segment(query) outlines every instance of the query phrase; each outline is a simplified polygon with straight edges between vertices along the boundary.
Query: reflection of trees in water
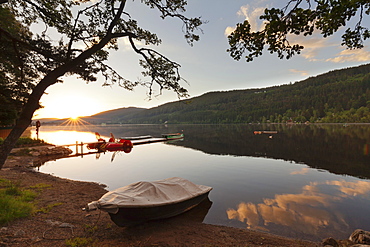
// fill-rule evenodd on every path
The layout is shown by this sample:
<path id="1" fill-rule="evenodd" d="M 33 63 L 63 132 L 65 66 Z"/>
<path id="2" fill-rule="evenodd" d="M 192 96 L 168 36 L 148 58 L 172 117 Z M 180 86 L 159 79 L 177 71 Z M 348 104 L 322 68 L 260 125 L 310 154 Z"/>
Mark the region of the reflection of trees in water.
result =
<path id="1" fill-rule="evenodd" d="M 170 125 L 136 125 L 95 126 L 89 127 L 94 132 L 98 132 L 103 136 L 109 136 L 112 132 L 116 137 L 149 135 L 158 136 L 164 133 L 178 132 L 184 130 L 185 137 L 183 142 L 174 142 L 173 145 L 183 146 L 202 151 L 209 154 L 224 155 L 262 157 L 292 161 L 298 163 L 304 163 L 314 168 L 324 169 L 333 173 L 350 175 L 358 177 L 370 178 L 370 155 L 368 154 L 370 146 L 370 125 L 350 125 L 346 126 L 335 124 L 287 125 L 283 124 L 239 125 Z M 276 134 L 264 134 L 256 135 L 252 132 L 256 130 L 273 130 L 279 132 Z"/>
<path id="2" fill-rule="evenodd" d="M 179 142 L 174 144 L 200 150 L 208 154 L 262 157 L 287 160 L 299 163 L 304 163 L 314 168 L 319 168 L 327 170 L 333 173 L 353 175 L 357 177 L 370 178 L 370 170 L 368 166 L 370 163 L 370 155 L 366 153 L 370 144 L 370 125 L 349 125 L 347 126 L 330 124 L 324 125 L 280 125 L 274 124 L 272 125 L 189 125 L 181 127 L 185 130 L 185 138 L 184 142 Z M 278 134 L 262 134 L 258 135 L 252 134 L 256 130 L 277 130 Z"/>

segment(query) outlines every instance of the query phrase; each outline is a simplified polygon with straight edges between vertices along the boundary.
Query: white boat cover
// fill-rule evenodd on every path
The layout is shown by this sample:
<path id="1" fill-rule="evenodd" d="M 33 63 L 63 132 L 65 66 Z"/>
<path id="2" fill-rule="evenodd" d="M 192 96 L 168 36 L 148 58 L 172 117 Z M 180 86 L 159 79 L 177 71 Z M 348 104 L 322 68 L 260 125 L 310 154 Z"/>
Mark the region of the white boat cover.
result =
<path id="1" fill-rule="evenodd" d="M 114 214 L 118 212 L 119 208 L 148 207 L 159 206 L 178 203 L 209 192 L 213 188 L 203 185 L 197 185 L 185 179 L 176 177 L 150 182 L 143 181 L 134 183 L 109 192 L 105 194 L 97 201 L 93 201 L 87 205 L 87 210 L 101 209 L 102 210 Z"/>

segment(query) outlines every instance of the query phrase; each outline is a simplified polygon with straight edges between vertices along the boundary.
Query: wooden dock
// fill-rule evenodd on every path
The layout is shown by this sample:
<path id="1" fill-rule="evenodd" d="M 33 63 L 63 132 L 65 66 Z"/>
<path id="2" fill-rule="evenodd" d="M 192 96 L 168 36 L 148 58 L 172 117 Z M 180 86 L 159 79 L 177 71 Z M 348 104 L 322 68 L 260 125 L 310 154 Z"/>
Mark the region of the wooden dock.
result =
<path id="1" fill-rule="evenodd" d="M 85 145 L 98 143 L 100 142 L 81 142 L 75 141 L 77 142 L 73 144 L 57 145 L 59 146 L 66 147 L 70 147 L 75 146 L 76 148 L 75 154 L 71 155 L 71 157 L 76 156 L 81 156 L 91 154 L 95 154 L 103 151 L 84 152 L 84 148 L 83 148 Z M 178 140 L 184 138 L 173 139 L 169 139 L 162 137 L 154 138 L 156 137 L 152 137 L 145 139 L 141 139 L 131 140 L 131 143 L 134 145 L 132 146 L 139 145 L 154 143 L 169 141 Z"/>

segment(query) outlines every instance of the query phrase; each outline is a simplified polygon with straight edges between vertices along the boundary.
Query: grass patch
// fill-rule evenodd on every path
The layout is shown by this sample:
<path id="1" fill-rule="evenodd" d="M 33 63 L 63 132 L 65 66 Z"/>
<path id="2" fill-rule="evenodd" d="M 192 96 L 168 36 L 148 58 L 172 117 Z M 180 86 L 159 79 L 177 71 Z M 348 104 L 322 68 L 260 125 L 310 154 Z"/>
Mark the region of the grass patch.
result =
<path id="1" fill-rule="evenodd" d="M 45 207 L 43 207 L 37 210 L 37 212 L 45 213 L 45 214 L 49 212 L 55 207 L 64 204 L 62 203 L 52 203 L 54 204 L 50 204 Z"/>
<path id="2" fill-rule="evenodd" d="M 36 209 L 35 205 L 32 202 L 38 194 L 30 190 L 25 190 L 21 189 L 19 183 L 13 183 L 7 180 L 0 179 L 0 183 L 1 187 L 0 188 L 0 225 L 4 225 L 16 219 L 21 218 L 27 217 L 34 213 Z"/>
<path id="3" fill-rule="evenodd" d="M 29 187 L 32 189 L 34 189 L 41 192 L 43 189 L 47 189 L 52 187 L 52 185 L 50 184 L 41 183 L 37 184 Z"/>
<path id="4" fill-rule="evenodd" d="M 47 144 L 44 140 L 29 138 L 31 137 L 20 137 L 17 141 L 15 147 L 35 146 L 45 145 Z M 0 145 L 2 145 L 4 141 L 4 139 L 2 138 L 0 138 Z"/>
<path id="5" fill-rule="evenodd" d="M 66 242 L 65 242 L 67 246 L 76 247 L 92 246 L 91 245 L 94 239 L 90 238 L 83 238 L 77 237 L 75 238 L 66 240 Z"/>
<path id="6" fill-rule="evenodd" d="M 91 234 L 95 233 L 98 229 L 98 226 L 94 225 L 88 225 L 90 224 L 86 225 L 85 226 L 85 230 L 86 232 Z"/>
<path id="7" fill-rule="evenodd" d="M 46 144 L 44 140 L 29 138 L 31 137 L 21 137 L 17 140 L 16 145 L 16 147 L 33 146 L 42 145 Z"/>

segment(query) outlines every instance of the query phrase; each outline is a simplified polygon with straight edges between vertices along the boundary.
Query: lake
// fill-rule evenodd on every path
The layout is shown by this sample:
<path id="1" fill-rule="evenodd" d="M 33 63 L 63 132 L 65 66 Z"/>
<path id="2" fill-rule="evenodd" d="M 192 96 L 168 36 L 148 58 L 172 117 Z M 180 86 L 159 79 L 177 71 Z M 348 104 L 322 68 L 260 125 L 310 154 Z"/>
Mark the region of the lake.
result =
<path id="1" fill-rule="evenodd" d="M 210 200 L 199 219 L 205 223 L 257 230 L 294 238 L 318 241 L 328 237 L 346 239 L 356 229 L 370 230 L 370 125 L 287 125 L 281 124 L 257 125 L 138 125 L 94 126 L 86 124 L 72 124 L 61 126 L 41 126 L 39 138 L 58 145 L 95 141 L 95 131 L 107 140 L 112 132 L 115 137 L 147 135 L 158 136 L 164 133 L 184 131 L 184 140 L 139 145 L 135 145 L 130 153 L 118 152 L 109 152 L 62 159 L 48 162 L 34 169 L 60 177 L 84 181 L 92 181 L 108 185 L 107 189 L 112 190 L 139 181 L 157 180 L 172 177 L 182 177 L 195 183 L 214 187 L 209 196 Z M 273 131 L 273 133 L 259 133 L 254 131 Z M 35 129 L 30 133 L 35 138 Z"/>

